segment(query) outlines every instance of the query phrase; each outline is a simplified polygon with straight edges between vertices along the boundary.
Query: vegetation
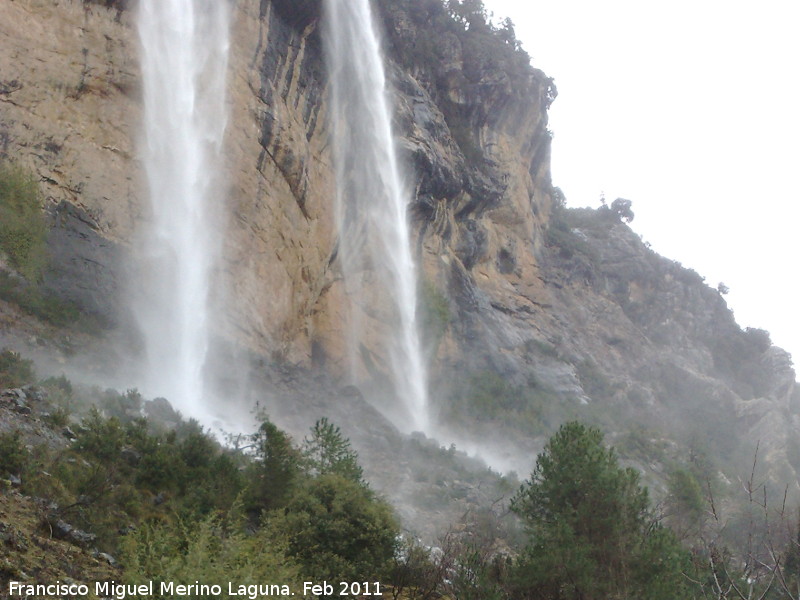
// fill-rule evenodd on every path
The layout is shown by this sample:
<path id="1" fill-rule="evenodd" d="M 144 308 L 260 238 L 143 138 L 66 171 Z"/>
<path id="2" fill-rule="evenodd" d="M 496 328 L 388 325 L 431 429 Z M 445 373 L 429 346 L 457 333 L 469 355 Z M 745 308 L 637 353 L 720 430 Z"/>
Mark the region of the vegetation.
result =
<path id="1" fill-rule="evenodd" d="M 13 432 L 0 434 L 0 477 L 4 477 L 7 475 L 20 475 L 23 469 L 28 462 L 29 458 L 29 454 L 22 442 L 20 431 L 13 431 Z"/>
<path id="2" fill-rule="evenodd" d="M 90 332 L 99 330 L 102 326 L 102 322 L 95 317 L 83 313 L 74 303 L 60 299 L 41 290 L 40 287 L 4 271 L 0 271 L 0 299 L 13 303 L 25 312 L 51 324 L 61 327 L 73 327 Z"/>
<path id="3" fill-rule="evenodd" d="M 32 454 L 25 449 L 18 432 L 0 435 L 0 474 L 23 474 L 23 492 L 48 499 L 47 528 L 61 520 L 92 534 L 94 546 L 118 556 L 125 566 L 125 580 L 193 581 L 201 571 L 206 583 L 234 581 L 243 585 L 276 581 L 290 585 L 300 580 L 299 575 L 332 580 L 381 580 L 389 569 L 399 531 L 391 508 L 367 486 L 356 455 L 336 425 L 320 418 L 301 447 L 296 447 L 289 436 L 266 418 L 249 440 L 248 453 L 222 447 L 195 422 L 182 422 L 170 429 L 136 415 L 141 412 L 143 399 L 134 389 L 122 394 L 109 391 L 96 393 L 103 401 L 103 412 L 92 406 L 75 427 L 73 443 L 58 451 L 40 447 Z M 63 377 L 45 382 L 62 403 L 75 405 L 72 386 Z M 5 352 L 12 371 L 25 364 L 18 356 Z"/>
<path id="4" fill-rule="evenodd" d="M 60 520 L 93 535 L 88 543 L 117 557 L 123 566 L 120 581 L 194 581 L 201 572 L 207 585 L 232 581 L 245 586 L 272 581 L 300 591 L 303 580 L 383 581 L 384 595 L 407 599 L 610 598 L 625 600 L 700 598 L 791 598 L 800 576 L 797 530 L 768 505 L 754 474 L 745 484 L 750 503 L 722 514 L 713 480 L 717 469 L 708 463 L 701 446 L 693 445 L 685 464 L 667 456 L 668 448 L 652 431 L 636 430 L 620 440 L 626 456 L 663 463 L 669 474 L 667 494 L 658 513 L 653 507 L 636 471 L 620 466 L 615 449 L 606 447 L 600 430 L 572 421 L 562 426 L 537 458 L 533 473 L 511 500 L 512 515 L 504 509 L 516 483 L 501 477 L 490 491 L 496 505 L 471 507 L 431 548 L 401 534 L 390 506 L 370 489 L 355 452 L 338 427 L 325 418 L 318 420 L 300 445 L 267 418 L 239 449 L 222 447 L 195 422 L 156 423 L 140 417 L 145 401 L 137 391 L 77 390 L 61 376 L 29 388 L 60 407 L 51 424 L 69 427 L 74 440 L 62 448 L 26 447 L 20 430 L 0 434 L 0 477 L 20 476 L 23 493 L 43 498 L 42 530 L 55 531 Z M 478 487 L 453 448 L 444 452 L 431 440 L 410 439 L 406 456 L 421 465 L 419 481 L 429 482 L 431 509 L 453 500 L 467 500 L 469 490 Z M 494 373 L 475 377 L 469 406 L 501 416 L 526 415 L 525 388 L 515 387 Z M 0 374 L 16 385 L 28 385 L 36 378 L 29 362 L 7 351 L 0 354 Z M 78 424 L 75 414 L 90 398 L 103 406 L 87 408 Z M 549 356 L 553 350 L 547 345 L 533 349 Z"/>
<path id="5" fill-rule="evenodd" d="M 506 71 L 511 76 L 523 77 L 532 73 L 529 57 L 516 38 L 513 22 L 507 18 L 498 25 L 494 24 L 481 0 L 382 0 L 379 4 L 390 21 L 399 18 L 399 12 L 422 30 L 410 40 L 401 37 L 404 33 L 393 27 L 389 28 L 391 51 L 409 69 L 425 70 L 434 68 L 441 63 L 443 48 L 441 37 L 450 34 L 460 42 L 465 74 L 470 81 L 476 81 L 485 73 L 496 71 Z M 432 30 L 436 32 L 437 36 L 431 35 Z"/>
<path id="6" fill-rule="evenodd" d="M 220 585 L 227 593 L 227 582 L 248 586 L 274 582 L 287 585 L 294 589 L 302 589 L 300 572 L 297 565 L 285 554 L 286 542 L 263 529 L 250 535 L 246 534 L 240 522 L 215 516 L 208 516 L 196 522 L 160 523 L 151 521 L 127 536 L 123 542 L 121 558 L 125 566 L 125 579 L 128 583 L 139 584 L 144 581 L 165 582 L 195 582 L 202 573 L 202 583 L 209 585 Z M 161 595 L 157 584 L 153 596 L 130 596 L 134 598 L 171 598 L 175 595 Z"/>
<path id="7" fill-rule="evenodd" d="M 446 417 L 453 423 L 488 422 L 499 423 L 525 433 L 540 434 L 556 426 L 562 416 L 563 410 L 559 395 L 535 379 L 531 379 L 523 386 L 513 385 L 508 379 L 493 371 L 487 370 L 472 374 L 456 384 L 447 404 L 444 408 Z"/>
<path id="8" fill-rule="evenodd" d="M 426 279 L 421 282 L 419 290 L 419 301 L 421 320 L 422 324 L 420 328 L 426 343 L 434 356 L 440 342 L 450 324 L 452 318 L 447 297 L 437 289 L 433 283 Z"/>
<path id="9" fill-rule="evenodd" d="M 22 168 L 5 162 L 0 162 L 0 252 L 5 254 L 11 266 L 30 281 L 39 281 L 46 261 L 45 247 L 46 229 L 42 214 L 38 184 L 33 175 Z"/>
<path id="10" fill-rule="evenodd" d="M 706 499 L 699 480 L 690 469 L 676 468 L 670 475 L 668 481 L 668 494 L 665 507 L 670 525 L 680 538 L 687 538 L 697 535 L 704 519 L 706 506 Z"/>
<path id="11" fill-rule="evenodd" d="M 364 484 L 363 471 L 358 463 L 358 455 L 351 447 L 350 442 L 343 436 L 339 427 L 329 422 L 327 418 L 322 418 L 317 421 L 311 430 L 311 436 L 304 440 L 303 453 L 311 472 L 317 475 L 337 475 L 357 484 Z"/>
<path id="12" fill-rule="evenodd" d="M 512 502 L 512 509 L 524 520 L 530 539 L 515 572 L 515 586 L 524 597 L 542 599 L 622 598 L 667 599 L 690 598 L 682 572 L 689 566 L 689 556 L 680 546 L 670 531 L 660 526 L 651 514 L 647 490 L 639 485 L 638 473 L 629 468 L 620 468 L 615 451 L 605 447 L 600 431 L 572 422 L 561 427 L 539 456 L 530 481 L 526 482 Z"/>
<path id="13" fill-rule="evenodd" d="M 410 71 L 418 74 L 420 80 L 429 82 L 452 135 L 462 152 L 468 165 L 477 169 L 483 169 L 485 165 L 483 152 L 474 134 L 473 115 L 468 108 L 449 100 L 448 91 L 452 85 L 452 64 L 462 64 L 461 75 L 467 84 L 476 83 L 489 76 L 494 80 L 501 76 L 512 93 L 521 98 L 529 97 L 531 80 L 540 80 L 546 89 L 548 107 L 557 94 L 553 81 L 531 67 L 529 55 L 523 50 L 516 36 L 513 22 L 508 18 L 497 24 L 481 0 L 379 0 L 378 4 L 386 22 L 389 51 L 397 61 Z"/>
<path id="14" fill-rule="evenodd" d="M 612 397 L 616 390 L 616 386 L 611 382 L 608 379 L 594 362 L 590 359 L 585 359 L 575 365 L 576 372 L 581 383 L 583 389 L 592 399 L 608 399 Z"/>
<path id="15" fill-rule="evenodd" d="M 26 384 L 31 383 L 35 380 L 35 374 L 32 361 L 21 357 L 19 353 L 4 348 L 0 353 L 0 389 L 19 387 Z"/>
<path id="16" fill-rule="evenodd" d="M 632 201 L 627 199 L 617 198 L 612 203 L 609 210 L 620 220 L 629 223 L 634 219 L 634 214 L 632 210 Z"/>
<path id="17" fill-rule="evenodd" d="M 251 483 L 244 495 L 244 506 L 252 520 L 257 520 L 264 512 L 284 507 L 295 490 L 302 472 L 301 453 L 293 444 L 290 436 L 266 418 L 256 433 L 251 438 L 255 460 L 248 465 L 247 478 Z"/>
<path id="18" fill-rule="evenodd" d="M 588 274 L 591 279 L 594 275 L 599 258 L 595 249 L 587 241 L 584 236 L 575 231 L 583 224 L 576 220 L 577 213 L 571 209 L 567 209 L 563 201 L 555 203 L 552 215 L 546 233 L 546 244 L 556 250 L 559 257 L 569 260 L 581 267 L 584 272 Z"/>
<path id="19" fill-rule="evenodd" d="M 327 581 L 364 581 L 382 577 L 387 573 L 394 553 L 399 530 L 389 505 L 379 499 L 364 485 L 335 473 L 329 473 L 310 479 L 298 488 L 283 510 L 266 515 L 267 527 L 288 541 L 287 553 L 301 564 L 304 576 Z"/>
<path id="20" fill-rule="evenodd" d="M 4 260 L 14 273 L 0 268 L 0 298 L 13 303 L 29 314 L 58 326 L 77 326 L 84 330 L 97 331 L 101 325 L 96 319 L 82 313 L 74 303 L 57 298 L 43 290 L 39 284 L 47 264 L 46 238 L 47 230 L 42 209 L 38 182 L 32 173 L 19 166 L 0 159 L 0 266 Z"/>

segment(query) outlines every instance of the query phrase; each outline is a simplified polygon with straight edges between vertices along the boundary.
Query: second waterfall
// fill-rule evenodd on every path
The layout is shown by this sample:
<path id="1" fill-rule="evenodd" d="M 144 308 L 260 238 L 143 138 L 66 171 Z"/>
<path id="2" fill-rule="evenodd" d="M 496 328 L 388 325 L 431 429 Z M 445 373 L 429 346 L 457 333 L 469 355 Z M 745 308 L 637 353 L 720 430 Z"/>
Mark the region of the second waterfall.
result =
<path id="1" fill-rule="evenodd" d="M 416 271 L 411 251 L 408 209 L 410 195 L 402 179 L 392 131 L 390 103 L 380 47 L 368 0 L 326 0 L 326 51 L 330 77 L 334 150 L 337 181 L 337 215 L 339 234 L 339 254 L 348 298 L 365 313 L 379 311 L 391 331 L 384 348 L 389 360 L 395 395 L 403 405 L 403 411 L 394 411 L 401 427 L 407 429 L 426 430 L 428 425 L 427 402 L 427 375 L 417 323 L 417 292 Z M 359 358 L 363 336 L 370 336 L 358 319 L 354 318 L 351 345 L 353 363 Z"/>

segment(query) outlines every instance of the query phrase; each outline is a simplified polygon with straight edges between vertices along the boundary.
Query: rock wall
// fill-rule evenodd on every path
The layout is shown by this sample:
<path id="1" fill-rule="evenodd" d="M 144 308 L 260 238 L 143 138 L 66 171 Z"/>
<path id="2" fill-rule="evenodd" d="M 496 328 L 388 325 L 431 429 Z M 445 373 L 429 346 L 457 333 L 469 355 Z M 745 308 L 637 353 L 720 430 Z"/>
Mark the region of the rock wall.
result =
<path id="1" fill-rule="evenodd" d="M 0 155 L 33 170 L 39 178 L 52 228 L 50 236 L 51 266 L 45 276 L 45 286 L 111 320 L 116 314 L 122 286 L 120 247 L 130 239 L 140 214 L 141 186 L 135 151 L 136 135 L 134 125 L 140 110 L 136 56 L 136 43 L 126 14 L 120 14 L 114 9 L 85 5 L 81 2 L 28 1 L 3 2 L 0 9 Z"/>
<path id="2" fill-rule="evenodd" d="M 230 115 L 226 152 L 229 177 L 228 222 L 219 226 L 226 243 L 219 298 L 226 307 L 219 332 L 256 352 L 294 363 L 310 364 L 312 357 L 340 370 L 347 314 L 333 256 L 336 242 L 332 214 L 334 193 L 326 116 L 326 79 L 322 54 L 318 3 L 309 2 L 301 9 L 292 3 L 243 0 L 235 3 L 229 94 Z M 50 242 L 52 259 L 46 282 L 52 290 L 112 319 L 124 303 L 124 258 L 138 226 L 148 213 L 137 151 L 138 122 L 141 114 L 134 15 L 119 4 L 22 0 L 2 6 L 3 82 L 0 134 L 3 155 L 33 168 L 42 182 L 53 224 Z M 536 253 L 541 251 L 541 231 L 549 204 L 548 138 L 543 94 L 547 79 L 532 70 L 520 93 L 502 73 L 490 73 L 478 84 L 467 83 L 457 53 L 450 62 L 448 98 L 461 107 L 489 168 L 470 168 L 429 88 L 398 67 L 391 70 L 397 90 L 397 118 L 411 181 L 417 181 L 415 209 L 419 256 L 430 279 L 443 288 L 463 279 L 495 289 L 536 280 Z"/>
<path id="3" fill-rule="evenodd" d="M 605 214 L 575 213 L 563 231 L 573 246 L 567 249 L 546 232 L 554 227 L 555 193 L 550 181 L 547 109 L 556 95 L 550 78 L 520 63 L 514 52 L 499 62 L 478 52 L 452 30 L 432 33 L 423 26 L 429 15 L 413 14 L 414 3 L 381 1 L 376 4 L 387 42 L 401 152 L 414 186 L 413 213 L 414 251 L 422 267 L 425 293 L 439 299 L 440 335 L 428 340 L 437 396 L 466 392 L 452 375 L 492 371 L 520 390 L 530 389 L 533 381 L 567 406 L 588 406 L 609 414 L 622 410 L 631 419 L 715 418 L 746 440 L 772 435 L 767 453 L 786 466 L 790 424 L 797 420 L 797 395 L 790 358 L 756 333 L 740 331 L 719 294 L 690 272 L 652 254 L 627 227 Z M 317 0 L 236 0 L 234 7 L 226 155 L 228 179 L 227 220 L 218 226 L 225 245 L 217 289 L 219 337 L 271 363 L 323 369 L 336 376 L 345 370 L 349 310 L 338 272 L 333 212 L 334 186 L 327 117 L 327 89 Z M 123 1 L 15 0 L 0 3 L 0 155 L 30 167 L 40 179 L 50 223 L 51 261 L 44 286 L 115 323 L 124 323 L 125 260 L 137 229 L 148 213 L 137 149 L 141 108 L 134 15 Z M 364 348 L 372 364 L 384 362 L 376 341 L 383 325 L 373 320 L 375 331 Z M 436 61 L 425 63 L 414 51 L 435 39 Z M 424 10 L 437 11 L 437 2 L 418 2 Z"/>

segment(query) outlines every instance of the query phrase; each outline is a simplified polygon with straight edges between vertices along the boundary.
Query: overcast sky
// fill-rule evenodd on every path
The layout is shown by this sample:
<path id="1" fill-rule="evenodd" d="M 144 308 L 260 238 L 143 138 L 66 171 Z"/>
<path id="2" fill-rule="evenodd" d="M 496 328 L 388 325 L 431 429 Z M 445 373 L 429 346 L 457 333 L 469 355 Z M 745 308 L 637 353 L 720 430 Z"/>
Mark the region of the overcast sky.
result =
<path id="1" fill-rule="evenodd" d="M 800 320 L 797 316 L 797 277 L 795 262 L 800 250 L 800 236 L 797 232 L 800 209 L 800 66 L 800 3 L 795 0 L 764 0 L 758 3 L 735 0 L 674 0 L 656 3 L 637 0 L 483 0 L 497 18 L 510 16 L 533 64 L 554 78 L 560 95 L 551 108 L 550 126 L 554 134 L 552 163 L 554 184 L 562 188 L 570 206 L 598 206 L 601 191 L 610 202 L 617 197 L 631 198 L 636 216 L 632 225 L 656 251 L 698 271 L 713 286 L 723 281 L 731 290 L 726 298 L 741 325 L 769 329 L 774 342 L 786 348 L 800 363 Z"/>

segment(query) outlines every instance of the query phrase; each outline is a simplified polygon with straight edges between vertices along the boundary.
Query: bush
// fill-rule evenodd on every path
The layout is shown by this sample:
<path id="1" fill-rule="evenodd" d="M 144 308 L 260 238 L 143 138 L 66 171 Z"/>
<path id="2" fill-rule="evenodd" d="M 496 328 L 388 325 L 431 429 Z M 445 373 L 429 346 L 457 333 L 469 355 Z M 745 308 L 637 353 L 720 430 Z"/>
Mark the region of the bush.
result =
<path id="1" fill-rule="evenodd" d="M 279 538 L 266 536 L 262 531 L 249 536 L 240 532 L 240 524 L 225 522 L 217 517 L 208 517 L 200 521 L 169 524 L 147 524 L 124 539 L 121 558 L 125 566 L 125 581 L 139 583 L 144 581 L 192 583 L 199 579 L 202 584 L 222 586 L 226 598 L 228 590 L 227 582 L 233 582 L 234 590 L 240 585 L 272 584 L 287 585 L 293 590 L 302 589 L 298 569 L 285 554 L 285 542 Z M 173 598 L 158 593 L 160 585 L 155 584 L 156 595 L 142 598 Z"/>
<path id="2" fill-rule="evenodd" d="M 81 453 L 104 464 L 112 464 L 118 460 L 125 441 L 125 433 L 119 421 L 115 418 L 105 419 L 96 408 L 92 408 L 88 416 L 83 421 L 78 431 L 78 437 L 75 447 Z"/>
<path id="3" fill-rule="evenodd" d="M 305 577 L 331 581 L 373 581 L 388 573 L 395 551 L 399 530 L 389 505 L 376 497 L 369 489 L 358 483 L 336 474 L 327 474 L 311 480 L 297 489 L 285 508 L 268 515 L 267 526 L 281 538 L 289 540 L 287 553 L 299 561 Z"/>
<path id="4" fill-rule="evenodd" d="M 0 476 L 9 474 L 20 475 L 29 459 L 29 453 L 24 445 L 19 431 L 8 433 L 0 434 Z"/>
<path id="5" fill-rule="evenodd" d="M 577 233 L 575 229 L 584 228 L 588 225 L 596 226 L 594 222 L 585 223 L 580 209 L 568 209 L 561 202 L 562 196 L 558 196 L 555 202 L 552 215 L 545 234 L 545 239 L 547 246 L 557 250 L 559 258 L 579 262 L 585 268 L 596 270 L 599 263 L 599 257 L 595 248 L 582 236 Z"/>
<path id="6" fill-rule="evenodd" d="M 13 388 L 22 386 L 31 383 L 35 382 L 35 375 L 32 360 L 24 359 L 17 353 L 8 349 L 4 349 L 0 354 L 0 389 L 5 388 Z"/>
<path id="7" fill-rule="evenodd" d="M 612 398 L 618 387 L 612 383 L 594 361 L 588 358 L 575 365 L 576 373 L 584 391 L 589 397 L 595 400 Z"/>
<path id="8" fill-rule="evenodd" d="M 0 250 L 6 254 L 11 265 L 27 279 L 37 282 L 40 278 L 46 261 L 45 248 L 46 229 L 41 210 L 38 185 L 32 174 L 19 167 L 5 163 L 0 163 Z"/>
<path id="9" fill-rule="evenodd" d="M 697 532 L 705 513 L 706 505 L 706 499 L 700 484 L 695 476 L 690 470 L 678 468 L 671 473 L 668 480 L 668 495 L 665 504 L 670 524 L 681 536 L 686 537 Z"/>

